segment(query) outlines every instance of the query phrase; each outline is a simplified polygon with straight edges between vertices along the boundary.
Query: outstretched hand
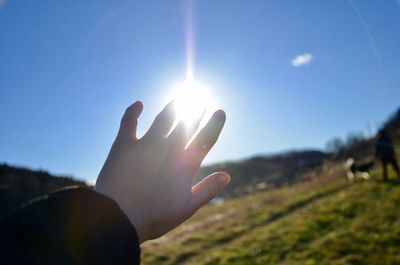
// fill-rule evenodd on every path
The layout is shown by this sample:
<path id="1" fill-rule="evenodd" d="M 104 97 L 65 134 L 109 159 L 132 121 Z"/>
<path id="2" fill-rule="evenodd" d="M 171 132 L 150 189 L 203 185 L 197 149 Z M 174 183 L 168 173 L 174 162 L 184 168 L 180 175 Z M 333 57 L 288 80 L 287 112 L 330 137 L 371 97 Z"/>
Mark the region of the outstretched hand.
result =
<path id="1" fill-rule="evenodd" d="M 95 185 L 95 190 L 115 200 L 137 230 L 140 242 L 161 236 L 187 219 L 206 203 L 216 195 L 219 190 L 229 183 L 230 179 L 228 173 L 220 172 L 209 175 L 200 182 L 193 186 L 193 180 L 197 174 L 201 163 L 216 141 L 225 123 L 225 113 L 221 110 L 216 111 L 206 125 L 198 134 L 188 147 L 186 146 L 196 130 L 198 124 L 189 129 L 181 121 L 170 133 L 175 117 L 172 103 L 168 104 L 155 119 L 147 133 L 140 139 L 136 138 L 137 121 L 143 109 L 143 104 L 138 101 L 128 107 L 123 117 L 118 134 Z"/>

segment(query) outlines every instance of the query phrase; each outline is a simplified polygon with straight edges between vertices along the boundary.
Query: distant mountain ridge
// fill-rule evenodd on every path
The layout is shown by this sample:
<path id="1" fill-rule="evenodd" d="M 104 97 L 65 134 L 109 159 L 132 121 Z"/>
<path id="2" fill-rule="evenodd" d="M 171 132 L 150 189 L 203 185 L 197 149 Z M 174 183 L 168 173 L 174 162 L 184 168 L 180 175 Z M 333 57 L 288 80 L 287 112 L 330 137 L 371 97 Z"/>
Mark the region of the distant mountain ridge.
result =
<path id="1" fill-rule="evenodd" d="M 15 167 L 4 164 L 0 164 L 0 218 L 4 217 L 18 206 L 36 197 L 42 196 L 52 191 L 68 186 L 80 186 L 87 187 L 87 184 L 69 177 L 56 176 L 52 175 L 45 171 L 36 171 L 20 167 Z"/>
<path id="2" fill-rule="evenodd" d="M 274 188 L 293 183 L 306 179 L 308 172 L 313 171 L 322 166 L 324 162 L 329 156 L 328 154 L 318 150 L 306 150 L 302 151 L 290 151 L 272 155 L 261 156 L 257 156 L 244 160 L 235 162 L 219 163 L 200 168 L 199 175 L 197 181 L 216 171 L 227 171 L 231 176 L 231 182 L 219 195 L 223 197 L 235 197 L 254 192 L 256 189 Z"/>

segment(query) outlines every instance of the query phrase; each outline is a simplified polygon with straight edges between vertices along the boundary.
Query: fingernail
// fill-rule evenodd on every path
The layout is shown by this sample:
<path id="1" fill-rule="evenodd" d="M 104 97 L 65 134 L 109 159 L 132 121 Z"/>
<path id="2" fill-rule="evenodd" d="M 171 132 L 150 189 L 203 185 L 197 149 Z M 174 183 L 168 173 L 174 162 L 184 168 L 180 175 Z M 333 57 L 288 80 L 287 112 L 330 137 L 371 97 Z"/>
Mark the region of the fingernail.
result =
<path id="1" fill-rule="evenodd" d="M 226 118 L 226 115 L 224 111 L 220 109 L 216 111 L 213 116 L 213 119 L 220 121 L 225 122 Z"/>
<path id="2" fill-rule="evenodd" d="M 221 188 L 227 185 L 228 183 L 229 185 L 230 179 L 230 175 L 229 175 L 225 173 L 224 173 L 220 175 L 219 179 L 219 183 Z"/>
<path id="3" fill-rule="evenodd" d="M 219 117 L 225 117 L 226 115 L 225 111 L 221 110 L 223 109 L 219 109 L 214 113 Z"/>
<path id="4" fill-rule="evenodd" d="M 143 110 L 143 105 L 142 101 L 138 100 L 136 101 L 131 105 L 136 109 L 137 113 L 137 119 L 138 117 L 141 113 Z"/>

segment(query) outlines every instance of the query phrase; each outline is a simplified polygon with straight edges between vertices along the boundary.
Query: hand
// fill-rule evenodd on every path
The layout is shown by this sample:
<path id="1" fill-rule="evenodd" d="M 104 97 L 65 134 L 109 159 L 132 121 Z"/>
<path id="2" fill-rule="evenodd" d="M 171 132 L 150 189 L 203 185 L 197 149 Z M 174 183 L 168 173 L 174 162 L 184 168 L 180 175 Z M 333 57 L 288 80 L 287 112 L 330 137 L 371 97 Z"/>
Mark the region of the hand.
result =
<path id="1" fill-rule="evenodd" d="M 219 190 L 229 183 L 230 179 L 228 173 L 218 172 L 210 175 L 194 186 L 192 184 L 198 172 L 201 163 L 218 138 L 226 119 L 225 114 L 222 110 L 216 111 L 207 124 L 186 149 L 185 147 L 195 131 L 198 125 L 188 128 L 181 121 L 168 136 L 175 119 L 173 108 L 173 103 L 168 104 L 156 118 L 147 133 L 140 139 L 136 138 L 137 121 L 143 109 L 143 104 L 138 101 L 128 107 L 123 117 L 118 134 L 95 185 L 95 190 L 115 200 L 137 230 L 140 242 L 161 236 L 187 219 L 192 215 L 203 205 L 215 196 Z"/>

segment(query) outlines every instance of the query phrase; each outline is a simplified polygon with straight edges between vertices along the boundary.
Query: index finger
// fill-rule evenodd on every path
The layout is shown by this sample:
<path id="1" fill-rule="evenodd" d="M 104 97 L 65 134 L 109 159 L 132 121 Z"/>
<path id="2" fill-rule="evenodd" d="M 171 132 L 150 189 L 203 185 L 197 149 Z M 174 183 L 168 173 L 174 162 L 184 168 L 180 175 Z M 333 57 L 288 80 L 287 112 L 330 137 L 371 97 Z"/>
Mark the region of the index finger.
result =
<path id="1" fill-rule="evenodd" d="M 220 134 L 225 123 L 226 117 L 226 113 L 222 110 L 217 110 L 212 116 L 206 125 L 199 133 L 195 139 L 191 142 L 186 151 L 186 155 L 189 163 L 194 166 L 199 166 L 205 157 L 214 145 L 216 142 Z"/>

